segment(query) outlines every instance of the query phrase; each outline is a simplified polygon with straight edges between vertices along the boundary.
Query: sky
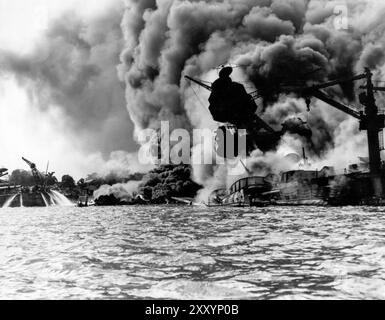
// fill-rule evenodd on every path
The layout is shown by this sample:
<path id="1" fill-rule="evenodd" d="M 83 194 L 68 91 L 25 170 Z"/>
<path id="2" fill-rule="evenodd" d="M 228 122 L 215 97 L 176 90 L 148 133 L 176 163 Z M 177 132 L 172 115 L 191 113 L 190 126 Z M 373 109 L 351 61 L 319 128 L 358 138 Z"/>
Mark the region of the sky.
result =
<path id="1" fill-rule="evenodd" d="M 21 159 L 22 155 L 35 162 L 40 170 L 44 170 L 49 160 L 51 170 L 56 172 L 59 178 L 64 174 L 70 174 L 77 178 L 99 170 L 104 163 L 109 160 L 111 152 L 123 150 L 133 152 L 136 148 L 132 135 L 133 126 L 126 108 L 123 85 L 118 80 L 115 66 L 118 62 L 120 50 L 119 36 L 120 22 L 119 9 L 122 4 L 120 0 L 65 0 L 0 0 L 0 53 L 5 52 L 14 58 L 16 66 L 28 66 L 30 73 L 17 69 L 6 72 L 0 70 L 0 167 L 6 167 L 11 171 L 18 168 L 28 169 Z M 73 34 L 77 32 L 89 42 L 91 49 L 87 52 L 82 51 L 72 44 L 70 39 L 65 39 L 65 32 Z M 83 63 L 95 64 L 98 69 L 96 76 L 85 80 L 80 77 L 82 71 L 75 66 Z M 63 93 L 67 87 L 76 87 L 75 81 L 80 79 L 89 87 L 77 97 L 71 92 L 67 94 Z M 98 42 L 97 38 L 101 33 L 107 40 L 110 33 L 108 29 L 103 35 L 103 25 L 117 33 L 112 45 L 104 46 L 103 40 Z M 63 87 L 53 85 L 46 73 L 46 66 L 50 68 L 51 76 L 59 74 Z M 38 60 L 43 52 L 48 56 L 47 60 Z M 43 92 L 39 87 L 40 83 L 49 89 Z M 103 64 L 104 54 L 111 60 Z M 105 20 L 113 20 L 114 25 L 105 23 Z M 65 80 L 71 81 L 73 75 L 77 79 L 68 84 Z M 109 11 L 114 16 L 105 18 Z M 83 25 L 76 30 L 78 23 Z M 63 47 L 63 56 L 59 55 Z M 71 56 L 67 61 L 66 55 Z"/>
<path id="2" fill-rule="evenodd" d="M 60 0 L 0 0 L 0 47 L 24 52 L 28 52 L 33 47 L 35 43 L 47 29 L 50 21 L 58 17 L 64 12 L 74 9 L 84 17 L 88 17 L 100 14 L 106 6 L 110 4 L 112 0 L 68 0 L 64 1 Z"/>

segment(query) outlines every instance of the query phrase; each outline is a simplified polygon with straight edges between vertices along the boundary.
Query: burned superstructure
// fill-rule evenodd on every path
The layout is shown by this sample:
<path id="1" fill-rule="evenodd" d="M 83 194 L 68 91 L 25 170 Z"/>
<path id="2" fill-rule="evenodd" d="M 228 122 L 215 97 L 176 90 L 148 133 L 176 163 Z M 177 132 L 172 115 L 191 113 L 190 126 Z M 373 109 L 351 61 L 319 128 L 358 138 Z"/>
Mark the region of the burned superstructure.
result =
<path id="1" fill-rule="evenodd" d="M 383 186 L 385 177 L 381 162 L 379 139 L 380 132 L 385 128 L 385 115 L 379 114 L 374 95 L 374 90 L 381 90 L 385 91 L 385 88 L 378 87 L 374 87 L 372 81 L 372 73 L 369 69 L 365 69 L 365 73 L 346 79 L 332 81 L 307 87 L 298 88 L 293 90 L 298 90 L 301 96 L 305 98 L 310 109 L 311 98 L 313 97 L 321 100 L 339 110 L 359 120 L 360 124 L 360 130 L 366 130 L 367 134 L 369 157 L 370 176 L 375 197 L 380 198 L 384 198 L 384 190 Z M 337 85 L 341 85 L 348 82 L 358 81 L 359 80 L 366 80 L 366 85 L 360 87 L 367 90 L 359 94 L 359 102 L 364 106 L 364 111 L 358 112 L 356 108 L 351 107 L 339 102 L 322 90 Z"/>
<path id="2" fill-rule="evenodd" d="M 249 154 L 257 148 L 265 152 L 276 148 L 282 136 L 287 132 L 294 133 L 308 137 L 312 135 L 311 131 L 305 122 L 298 118 L 289 119 L 283 123 L 280 131 L 275 130 L 259 116 L 257 114 L 258 105 L 254 101 L 259 98 L 258 90 L 250 93 L 247 92 L 244 86 L 240 83 L 233 81 L 230 76 L 233 70 L 231 67 L 223 67 L 219 73 L 219 78 L 213 82 L 211 86 L 204 83 L 200 80 L 185 75 L 185 78 L 212 92 L 209 98 L 209 110 L 214 120 L 221 124 L 217 130 L 224 133 L 241 129 L 245 129 L 247 133 L 247 153 Z"/>
<path id="3" fill-rule="evenodd" d="M 22 160 L 30 167 L 32 175 L 34 179 L 36 188 L 44 189 L 48 187 L 47 186 L 49 178 L 52 178 L 55 172 L 48 172 L 48 168 L 49 164 L 47 164 L 47 168 L 45 173 L 40 172 L 37 168 L 35 163 L 32 162 L 23 157 L 22 156 Z"/>
<path id="4" fill-rule="evenodd" d="M 199 80 L 186 76 L 187 79 L 205 88 L 211 92 L 209 99 L 210 105 L 209 110 L 215 121 L 221 123 L 217 131 L 223 131 L 225 137 L 227 131 L 231 130 L 246 129 L 247 133 L 247 151 L 249 153 L 257 147 L 262 150 L 266 151 L 276 146 L 281 137 L 281 133 L 277 132 L 256 114 L 257 106 L 254 100 L 259 97 L 253 93 L 251 94 L 247 93 L 243 85 L 233 81 L 230 77 L 232 71 L 232 67 L 224 67 L 219 73 L 219 78 L 210 87 Z"/>
<path id="5" fill-rule="evenodd" d="M 316 98 L 337 109 L 359 120 L 359 130 L 367 131 L 368 151 L 368 170 L 364 172 L 351 172 L 338 175 L 329 173 L 327 176 L 320 174 L 315 170 L 300 170 L 284 173 L 271 186 L 270 190 L 257 199 L 285 203 L 300 204 L 307 200 L 320 200 L 324 204 L 360 204 L 381 203 L 385 196 L 384 192 L 385 172 L 381 159 L 379 138 L 385 126 L 385 115 L 379 113 L 374 95 L 374 91 L 385 91 L 383 87 L 375 87 L 372 80 L 373 74 L 368 68 L 364 73 L 347 78 L 307 86 L 305 82 L 301 85 L 291 86 L 282 84 L 280 88 L 281 94 L 294 94 L 299 98 L 303 98 L 310 110 L 312 99 Z M 274 131 L 269 125 L 256 114 L 257 107 L 254 101 L 258 96 L 258 91 L 248 94 L 242 85 L 231 80 L 230 76 L 232 68 L 226 67 L 221 70 L 217 79 L 211 87 L 196 79 L 187 76 L 186 78 L 213 92 L 209 99 L 210 105 L 209 109 L 215 121 L 225 123 L 220 128 L 230 125 L 240 129 L 246 129 L 248 134 L 247 147 L 249 153 L 257 148 L 263 151 L 272 150 L 280 139 L 283 134 L 287 132 L 296 133 L 305 137 L 311 137 L 311 129 L 298 118 L 290 119 L 282 124 L 282 131 Z M 359 101 L 364 107 L 362 111 L 355 107 L 349 106 L 337 100 L 326 91 L 331 87 L 352 84 L 360 79 L 367 82 L 359 88 L 366 91 L 359 93 Z M 294 195 L 288 197 L 288 192 Z"/>

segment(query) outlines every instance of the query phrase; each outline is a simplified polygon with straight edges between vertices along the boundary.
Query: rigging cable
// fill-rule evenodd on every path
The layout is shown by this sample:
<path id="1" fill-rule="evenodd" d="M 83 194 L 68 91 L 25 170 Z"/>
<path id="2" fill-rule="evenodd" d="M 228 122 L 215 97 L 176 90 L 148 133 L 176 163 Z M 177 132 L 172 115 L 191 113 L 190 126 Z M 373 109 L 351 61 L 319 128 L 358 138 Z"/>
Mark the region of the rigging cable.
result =
<path id="1" fill-rule="evenodd" d="M 211 114 L 208 109 L 207 109 L 203 103 L 200 99 L 198 95 L 194 89 L 192 85 L 191 88 L 195 95 L 199 103 L 202 107 L 202 108 L 206 110 L 206 112 L 210 113 L 210 117 L 211 115 Z"/>

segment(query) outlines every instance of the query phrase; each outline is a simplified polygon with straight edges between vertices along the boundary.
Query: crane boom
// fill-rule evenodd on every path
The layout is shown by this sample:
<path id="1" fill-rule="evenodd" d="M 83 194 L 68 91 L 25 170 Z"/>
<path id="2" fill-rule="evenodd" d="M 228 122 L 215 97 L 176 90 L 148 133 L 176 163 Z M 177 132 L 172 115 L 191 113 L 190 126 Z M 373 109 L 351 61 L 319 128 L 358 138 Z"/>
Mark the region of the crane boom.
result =
<path id="1" fill-rule="evenodd" d="M 348 78 L 344 79 L 334 80 L 324 83 L 312 86 L 313 89 L 322 89 L 333 86 L 338 85 L 345 83 L 351 82 L 359 80 L 364 79 L 367 77 L 366 74 L 361 74 Z"/>
<path id="2" fill-rule="evenodd" d="M 379 133 L 385 128 L 385 116 L 378 114 L 378 108 L 376 105 L 374 95 L 374 91 L 385 91 L 385 88 L 378 87 L 374 87 L 372 81 L 372 73 L 367 67 L 364 74 L 357 75 L 348 79 L 335 80 L 308 87 L 297 88 L 298 90 L 309 102 L 309 97 L 313 96 L 323 101 L 337 109 L 344 112 L 360 121 L 360 130 L 366 130 L 367 132 L 369 159 L 369 165 L 371 176 L 372 184 L 375 196 L 380 198 L 384 196 L 383 184 L 381 174 L 381 160 L 379 144 Z M 341 103 L 335 100 L 320 89 L 328 88 L 335 85 L 339 85 L 344 83 L 356 81 L 362 79 L 366 79 L 367 83 L 359 88 L 366 89 L 366 93 L 361 93 L 359 97 L 360 103 L 365 106 L 365 112 L 358 112 L 352 108 Z"/>
<path id="3" fill-rule="evenodd" d="M 212 91 L 212 87 L 208 85 L 205 84 L 199 80 L 193 78 L 188 76 L 185 76 L 185 78 L 201 86 L 210 91 Z"/>
<path id="4" fill-rule="evenodd" d="M 36 167 L 36 165 L 30 161 L 23 157 L 22 156 L 22 160 L 28 164 L 28 165 L 31 169 L 35 169 Z"/>
<path id="5" fill-rule="evenodd" d="M 373 91 L 380 91 L 385 92 L 385 87 L 379 87 L 375 86 L 371 89 L 373 89 Z M 361 89 L 366 89 L 369 87 L 365 86 L 360 86 Z"/>
<path id="6" fill-rule="evenodd" d="M 43 183 L 43 179 L 41 174 L 37 169 L 36 165 L 30 161 L 23 157 L 22 156 L 22 160 L 27 163 L 30 168 L 35 181 L 36 185 L 42 185 Z"/>
<path id="7" fill-rule="evenodd" d="M 311 92 L 311 95 L 328 104 L 334 107 L 339 110 L 344 112 L 360 120 L 362 119 L 361 114 L 355 110 L 351 107 L 345 105 L 337 101 L 336 101 L 331 97 L 321 90 L 317 90 L 312 88 L 310 92 Z"/>

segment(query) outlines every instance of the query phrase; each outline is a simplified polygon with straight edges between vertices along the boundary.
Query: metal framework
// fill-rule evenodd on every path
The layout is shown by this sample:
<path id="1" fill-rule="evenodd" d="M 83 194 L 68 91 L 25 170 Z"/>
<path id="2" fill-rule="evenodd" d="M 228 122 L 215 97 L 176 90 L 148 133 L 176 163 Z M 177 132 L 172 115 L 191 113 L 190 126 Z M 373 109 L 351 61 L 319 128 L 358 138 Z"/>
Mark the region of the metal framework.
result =
<path id="1" fill-rule="evenodd" d="M 36 165 L 30 161 L 26 159 L 23 156 L 22 160 L 27 163 L 30 168 L 34 179 L 37 186 L 42 186 L 44 182 L 44 180 L 41 174 L 37 169 Z"/>
<path id="2" fill-rule="evenodd" d="M 355 118 L 360 121 L 360 130 L 366 130 L 367 132 L 369 155 L 369 162 L 370 170 L 375 196 L 379 197 L 383 197 L 383 188 L 381 176 L 381 164 L 379 136 L 379 132 L 385 128 L 385 116 L 378 113 L 378 108 L 375 101 L 374 91 L 385 91 L 385 88 L 378 87 L 374 87 L 372 81 L 372 74 L 369 69 L 365 69 L 365 73 L 346 79 L 332 81 L 304 88 L 300 88 L 301 94 L 306 100 L 310 108 L 310 98 L 314 97 Z M 351 82 L 366 79 L 367 85 L 360 88 L 366 89 L 366 92 L 361 93 L 359 96 L 360 103 L 365 106 L 364 112 L 359 112 L 352 107 L 335 100 L 324 92 L 322 89 L 349 82 Z"/>
<path id="3" fill-rule="evenodd" d="M 277 132 L 271 127 L 262 119 L 256 115 L 255 116 L 254 120 L 255 124 L 264 129 L 269 133 L 273 134 L 277 134 Z M 195 83 L 204 88 L 210 91 L 212 91 L 212 87 L 206 84 L 199 80 L 186 75 L 185 78 L 189 80 L 194 83 Z M 250 93 L 248 93 L 254 101 L 261 97 L 258 91 L 259 90 L 257 90 Z"/>
<path id="4" fill-rule="evenodd" d="M 360 124 L 360 130 L 366 130 L 367 132 L 369 155 L 369 163 L 372 182 L 375 196 L 379 197 L 383 197 L 384 193 L 381 175 L 381 164 L 379 134 L 385 127 L 385 115 L 379 114 L 374 95 L 374 91 L 385 91 L 385 87 L 377 87 L 373 86 L 372 77 L 372 73 L 367 67 L 364 73 L 345 79 L 339 79 L 307 87 L 280 86 L 283 92 L 296 92 L 305 99 L 309 110 L 312 98 L 316 98 L 345 113 L 359 120 Z M 359 95 L 360 103 L 365 107 L 364 112 L 359 112 L 354 108 L 336 100 L 322 90 L 333 86 L 366 79 L 366 85 L 359 88 L 367 90 Z M 189 76 L 185 76 L 185 78 L 205 88 L 212 92 L 211 86 Z M 257 90 L 250 94 L 254 100 L 260 97 Z M 258 117 L 258 122 L 261 121 L 267 128 L 271 127 Z"/>

